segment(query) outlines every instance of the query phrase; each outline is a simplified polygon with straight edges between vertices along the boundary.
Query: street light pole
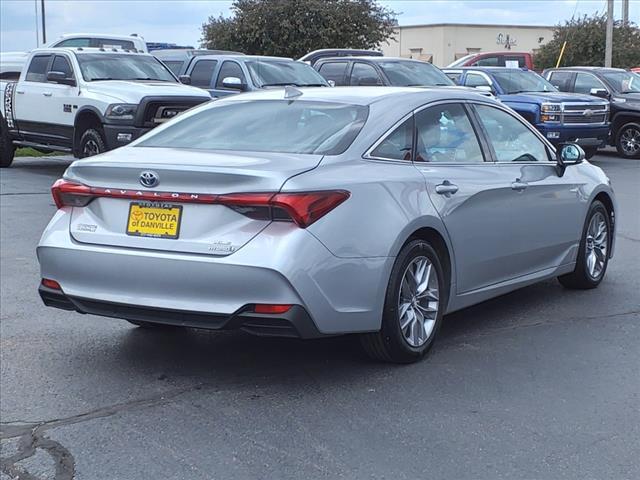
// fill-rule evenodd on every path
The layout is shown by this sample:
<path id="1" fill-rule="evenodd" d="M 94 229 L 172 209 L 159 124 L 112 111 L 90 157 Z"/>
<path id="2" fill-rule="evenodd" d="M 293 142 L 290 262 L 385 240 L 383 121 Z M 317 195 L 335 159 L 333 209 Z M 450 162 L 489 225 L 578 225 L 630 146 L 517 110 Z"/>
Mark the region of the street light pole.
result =
<path id="1" fill-rule="evenodd" d="M 622 0 L 622 19 L 623 25 L 627 25 L 629 22 L 629 0 Z"/>
<path id="2" fill-rule="evenodd" d="M 612 66 L 613 36 L 613 19 L 614 5 L 613 0 L 607 0 L 607 8 L 606 31 L 605 54 L 605 67 L 609 68 Z"/>
<path id="3" fill-rule="evenodd" d="M 41 5 L 42 25 L 42 29 L 43 45 L 47 44 L 46 43 L 46 36 L 45 15 L 45 0 L 41 0 Z"/>

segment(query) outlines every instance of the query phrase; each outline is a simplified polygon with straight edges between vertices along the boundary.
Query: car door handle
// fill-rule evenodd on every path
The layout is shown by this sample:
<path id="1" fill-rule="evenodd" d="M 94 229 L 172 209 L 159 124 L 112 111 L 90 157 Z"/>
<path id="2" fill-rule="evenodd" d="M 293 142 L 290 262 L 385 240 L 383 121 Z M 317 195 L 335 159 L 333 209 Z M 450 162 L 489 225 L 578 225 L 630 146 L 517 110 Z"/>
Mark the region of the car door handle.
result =
<path id="1" fill-rule="evenodd" d="M 16 90 L 16 93 L 19 94 L 23 94 L 26 92 L 22 90 Z"/>
<path id="2" fill-rule="evenodd" d="M 524 182 L 523 182 L 518 179 L 519 180 L 517 180 L 511 184 L 511 188 L 516 191 L 521 191 L 525 190 L 528 186 L 528 183 Z"/>
<path id="3" fill-rule="evenodd" d="M 52 92 L 43 92 L 42 95 L 47 97 L 51 97 L 52 96 Z"/>
<path id="4" fill-rule="evenodd" d="M 436 193 L 444 195 L 448 195 L 455 194 L 459 189 L 458 185 L 452 184 L 447 180 L 445 180 L 442 184 L 436 185 L 435 189 Z"/>

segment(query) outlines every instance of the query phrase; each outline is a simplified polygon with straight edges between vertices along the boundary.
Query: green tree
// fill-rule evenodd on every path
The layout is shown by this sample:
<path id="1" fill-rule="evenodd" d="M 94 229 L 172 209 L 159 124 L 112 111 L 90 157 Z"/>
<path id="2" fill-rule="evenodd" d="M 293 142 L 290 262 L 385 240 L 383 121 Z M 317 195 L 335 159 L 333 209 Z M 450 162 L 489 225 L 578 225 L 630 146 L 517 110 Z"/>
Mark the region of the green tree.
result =
<path id="1" fill-rule="evenodd" d="M 202 26 L 201 46 L 206 48 L 232 50 L 250 54 L 283 56 L 297 58 L 313 50 L 324 48 L 350 48 L 367 49 L 374 48 L 391 36 L 396 25 L 395 13 L 379 5 L 373 0 L 234 0 L 231 18 L 211 17 Z"/>
<path id="2" fill-rule="evenodd" d="M 560 66 L 604 66 L 605 52 L 606 22 L 606 15 L 595 14 L 589 17 L 574 18 L 555 28 L 553 40 L 541 47 L 535 57 L 535 66 L 541 69 L 555 66 L 563 44 L 566 39 L 567 45 Z M 640 30 L 637 25 L 632 23 L 625 25 L 619 21 L 614 21 L 612 67 L 628 68 L 640 65 Z"/>

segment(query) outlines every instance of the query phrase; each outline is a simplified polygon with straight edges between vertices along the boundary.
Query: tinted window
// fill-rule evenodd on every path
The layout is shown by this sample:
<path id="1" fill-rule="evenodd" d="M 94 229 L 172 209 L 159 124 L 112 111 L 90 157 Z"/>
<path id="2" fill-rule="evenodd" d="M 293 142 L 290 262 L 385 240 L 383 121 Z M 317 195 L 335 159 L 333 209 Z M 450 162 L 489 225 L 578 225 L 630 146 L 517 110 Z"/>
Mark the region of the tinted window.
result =
<path id="1" fill-rule="evenodd" d="M 632 72 L 615 71 L 617 72 L 609 72 L 603 73 L 604 78 L 610 83 L 617 92 L 624 93 L 640 92 L 640 74 Z"/>
<path id="2" fill-rule="evenodd" d="M 278 86 L 292 85 L 299 86 L 326 86 L 327 84 L 323 77 L 315 70 L 307 64 L 302 62 L 282 60 L 269 60 L 263 61 L 252 60 L 244 62 L 247 68 L 255 85 L 259 87 Z"/>
<path id="3" fill-rule="evenodd" d="M 77 54 L 78 61 L 84 79 L 87 81 L 110 80 L 156 80 L 172 82 L 176 83 L 176 80 L 167 68 L 154 57 L 147 55 L 131 54 L 101 53 L 93 54 L 87 53 Z"/>
<path id="4" fill-rule="evenodd" d="M 570 81 L 572 76 L 572 72 L 560 71 L 555 71 L 550 73 L 549 79 L 550 83 L 562 91 L 570 91 Z"/>
<path id="5" fill-rule="evenodd" d="M 395 160 L 405 160 L 410 161 L 412 158 L 412 150 L 414 125 L 413 117 L 405 121 L 383 140 L 370 154 L 372 157 Z"/>
<path id="6" fill-rule="evenodd" d="M 32 60 L 29 66 L 25 79 L 26 81 L 39 82 L 46 82 L 46 73 L 47 67 L 51 57 L 51 55 L 36 55 Z"/>
<path id="7" fill-rule="evenodd" d="M 345 86 L 345 78 L 346 68 L 348 64 L 347 62 L 331 62 L 329 63 L 325 63 L 320 66 L 319 72 L 326 80 L 330 80 L 334 81 L 336 86 Z"/>
<path id="8" fill-rule="evenodd" d="M 490 82 L 482 75 L 475 73 L 468 73 L 465 80 L 465 85 L 470 87 L 483 86 L 490 86 Z"/>
<path id="9" fill-rule="evenodd" d="M 176 76 L 180 75 L 181 70 L 184 63 L 184 61 L 163 61 L 163 62 Z"/>
<path id="10" fill-rule="evenodd" d="M 471 65 L 475 66 L 501 66 L 500 61 L 500 57 L 496 56 L 492 56 L 490 57 L 485 57 L 478 60 Z"/>
<path id="11" fill-rule="evenodd" d="M 489 140 L 495 152 L 498 162 L 518 162 L 549 161 L 546 145 L 520 121 L 508 113 L 493 107 L 477 105 L 476 108 Z"/>
<path id="12" fill-rule="evenodd" d="M 71 39 L 64 40 L 57 44 L 56 43 L 56 47 L 89 47 L 91 42 L 89 38 L 77 38 Z"/>
<path id="13" fill-rule="evenodd" d="M 50 71 L 62 72 L 66 74 L 66 78 L 73 78 L 73 72 L 70 65 L 68 60 L 64 56 L 56 55 L 54 59 L 53 63 L 50 69 Z"/>
<path id="14" fill-rule="evenodd" d="M 231 77 L 235 77 L 240 79 L 242 83 L 246 83 L 246 78 L 239 64 L 235 62 L 231 61 L 225 61 L 222 65 L 217 79 L 216 88 L 220 89 L 229 90 L 223 86 L 223 82 L 225 78 Z"/>
<path id="15" fill-rule="evenodd" d="M 355 86 L 378 86 L 383 84 L 375 68 L 370 65 L 362 63 L 355 63 L 352 70 L 351 76 L 350 85 Z"/>
<path id="16" fill-rule="evenodd" d="M 601 81 L 597 79 L 594 75 L 586 73 L 577 73 L 575 81 L 574 92 L 577 93 L 590 94 L 591 88 L 604 89 L 605 87 Z"/>
<path id="17" fill-rule="evenodd" d="M 341 153 L 348 148 L 366 121 L 368 110 L 366 106 L 325 102 L 275 100 L 243 101 L 226 102 L 222 100 L 211 103 L 185 114 L 165 128 L 152 133 L 138 145 L 148 147 L 164 147 L 194 149 L 292 153 L 329 155 Z"/>
<path id="18" fill-rule="evenodd" d="M 447 85 L 455 85 L 441 70 L 429 63 L 418 61 L 384 61 L 377 64 L 389 79 L 392 86 L 424 86 Z"/>
<path id="19" fill-rule="evenodd" d="M 191 83 L 193 86 L 209 88 L 211 85 L 213 77 L 213 74 L 218 62 L 217 60 L 200 60 L 196 62 L 196 63 L 191 72 Z"/>
<path id="20" fill-rule="evenodd" d="M 416 114 L 417 147 L 416 161 L 454 163 L 466 163 L 483 162 L 484 158 L 479 142 L 468 116 L 463 106 L 459 104 L 446 104 L 428 108 Z"/>

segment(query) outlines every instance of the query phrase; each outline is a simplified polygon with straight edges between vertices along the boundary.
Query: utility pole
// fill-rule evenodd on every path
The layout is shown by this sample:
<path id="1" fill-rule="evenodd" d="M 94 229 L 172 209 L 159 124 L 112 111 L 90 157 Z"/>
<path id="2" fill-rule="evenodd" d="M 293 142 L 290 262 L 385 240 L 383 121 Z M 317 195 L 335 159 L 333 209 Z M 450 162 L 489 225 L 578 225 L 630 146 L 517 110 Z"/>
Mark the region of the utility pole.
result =
<path id="1" fill-rule="evenodd" d="M 40 42 L 39 33 L 38 14 L 38 5 L 37 0 L 34 0 L 35 12 L 35 17 L 36 37 L 36 47 L 39 47 L 39 40 Z"/>
<path id="2" fill-rule="evenodd" d="M 42 25 L 42 29 L 43 45 L 47 44 L 46 43 L 46 36 L 45 15 L 45 0 L 41 0 L 41 5 Z"/>
<path id="3" fill-rule="evenodd" d="M 622 20 L 624 25 L 627 25 L 629 22 L 629 0 L 622 0 Z"/>
<path id="4" fill-rule="evenodd" d="M 606 32 L 605 55 L 605 67 L 610 68 L 612 65 L 613 37 L 613 24 L 614 2 L 613 0 L 607 0 L 607 15 Z"/>

